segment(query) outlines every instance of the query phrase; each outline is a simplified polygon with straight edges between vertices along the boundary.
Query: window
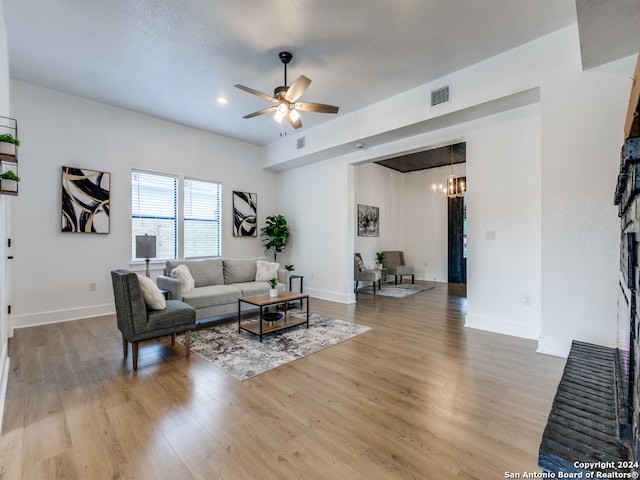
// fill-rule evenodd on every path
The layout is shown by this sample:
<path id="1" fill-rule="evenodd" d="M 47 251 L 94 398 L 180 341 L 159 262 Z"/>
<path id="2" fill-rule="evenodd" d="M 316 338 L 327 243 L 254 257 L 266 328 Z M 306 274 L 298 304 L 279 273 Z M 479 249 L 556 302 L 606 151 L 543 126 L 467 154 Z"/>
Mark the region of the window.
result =
<path id="1" fill-rule="evenodd" d="M 221 194 L 221 185 L 217 183 L 184 178 L 184 257 L 220 256 L 221 252 L 220 200 Z"/>
<path id="2" fill-rule="evenodd" d="M 135 236 L 147 234 L 156 236 L 156 259 L 172 259 L 177 257 L 177 177 L 153 173 L 137 171 L 132 171 L 132 259 L 136 261 L 135 252 Z"/>
<path id="3" fill-rule="evenodd" d="M 178 194 L 178 176 L 132 170 L 132 260 L 136 260 L 135 255 L 135 236 L 147 234 L 156 236 L 156 259 L 160 260 L 221 255 L 221 183 L 184 178 L 182 199 Z"/>

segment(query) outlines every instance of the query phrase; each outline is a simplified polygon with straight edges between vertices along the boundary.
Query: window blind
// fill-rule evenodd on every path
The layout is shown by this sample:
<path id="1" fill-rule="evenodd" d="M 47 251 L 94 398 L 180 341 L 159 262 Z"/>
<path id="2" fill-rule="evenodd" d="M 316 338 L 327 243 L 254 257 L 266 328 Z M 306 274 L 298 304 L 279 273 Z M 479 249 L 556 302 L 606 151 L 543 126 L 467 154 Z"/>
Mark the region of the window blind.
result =
<path id="1" fill-rule="evenodd" d="M 184 185 L 184 258 L 211 256 L 221 256 L 221 183 L 185 178 Z"/>
<path id="2" fill-rule="evenodd" d="M 156 236 L 156 258 L 161 260 L 177 258 L 177 177 L 168 175 L 132 170 L 132 260 L 136 260 L 135 255 L 135 236 L 147 234 Z"/>

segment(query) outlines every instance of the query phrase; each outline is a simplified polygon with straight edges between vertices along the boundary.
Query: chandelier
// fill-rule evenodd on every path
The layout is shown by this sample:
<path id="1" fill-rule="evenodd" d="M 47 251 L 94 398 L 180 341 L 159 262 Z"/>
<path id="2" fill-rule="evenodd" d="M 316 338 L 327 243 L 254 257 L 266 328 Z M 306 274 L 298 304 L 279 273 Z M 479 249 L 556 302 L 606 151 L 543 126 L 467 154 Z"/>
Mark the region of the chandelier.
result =
<path id="1" fill-rule="evenodd" d="M 444 184 L 438 184 L 440 185 L 432 184 L 432 190 L 435 198 L 450 198 L 463 197 L 465 193 L 465 185 L 464 178 L 456 176 L 453 171 L 454 165 L 454 147 L 452 143 L 451 148 L 451 173 Z"/>

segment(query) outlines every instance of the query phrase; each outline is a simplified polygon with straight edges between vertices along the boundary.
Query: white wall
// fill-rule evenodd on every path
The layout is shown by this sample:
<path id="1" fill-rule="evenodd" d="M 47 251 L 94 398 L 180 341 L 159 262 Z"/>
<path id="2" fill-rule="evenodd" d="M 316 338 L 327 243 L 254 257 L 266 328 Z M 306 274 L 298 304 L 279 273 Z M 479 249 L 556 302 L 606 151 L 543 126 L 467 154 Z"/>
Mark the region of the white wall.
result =
<path id="1" fill-rule="evenodd" d="M 405 239 L 404 231 L 405 219 L 405 213 L 404 178 L 403 174 L 374 163 L 368 163 L 355 168 L 355 192 L 357 204 L 379 207 L 379 237 L 367 237 L 357 236 L 357 225 L 354 247 L 356 252 L 360 253 L 367 268 L 375 268 L 376 262 L 375 252 L 386 250 L 403 250 Z M 357 209 L 354 213 L 357 219 Z"/>
<path id="2" fill-rule="evenodd" d="M 9 371 L 8 340 L 10 329 L 7 308 L 10 291 L 9 273 L 10 266 L 7 261 L 7 257 L 12 253 L 6 244 L 10 234 L 10 210 L 9 206 L 15 199 L 11 197 L 0 196 L 0 327 L 0 427 L 2 423 L 2 418 L 4 410 L 4 403 Z M 0 115 L 7 117 L 11 116 L 9 97 L 10 87 L 8 58 L 3 3 L 0 1 Z"/>
<path id="3" fill-rule="evenodd" d="M 540 335 L 541 287 L 540 283 L 541 253 L 541 220 L 540 215 L 541 193 L 541 175 L 540 118 L 537 104 L 492 117 L 493 122 L 467 133 L 467 176 L 469 184 L 467 200 L 468 243 L 467 314 L 465 324 L 471 327 L 535 339 Z M 495 233 L 495 239 L 489 239 L 491 233 Z M 529 301 L 523 303 L 525 295 Z"/>
<path id="4" fill-rule="evenodd" d="M 130 268 L 130 224 L 131 168 L 169 173 L 222 182 L 223 192 L 223 256 L 244 256 L 265 254 L 258 238 L 233 238 L 232 233 L 232 190 L 238 190 L 258 193 L 258 214 L 261 227 L 265 216 L 278 213 L 277 174 L 260 169 L 261 158 L 259 148 L 245 143 L 18 81 L 12 81 L 13 114 L 19 119 L 21 139 L 20 194 L 14 206 L 12 226 L 14 258 L 12 281 L 12 325 L 16 327 L 109 313 L 114 310 L 110 271 L 115 268 Z M 71 166 L 111 172 L 111 232 L 107 235 L 60 233 L 61 166 Z M 98 284 L 95 292 L 89 292 L 89 282 Z M 163 266 L 154 264 L 154 275 L 158 274 Z M 135 269 L 143 270 L 143 265 L 135 265 Z"/>
<path id="5" fill-rule="evenodd" d="M 352 265 L 354 225 L 353 205 L 352 174 L 347 163 L 327 161 L 302 169 L 281 174 L 282 211 L 291 226 L 292 236 L 285 256 L 287 262 L 295 265 L 296 272 L 304 276 L 304 291 L 315 297 L 348 303 L 353 301 L 353 280 Z"/>

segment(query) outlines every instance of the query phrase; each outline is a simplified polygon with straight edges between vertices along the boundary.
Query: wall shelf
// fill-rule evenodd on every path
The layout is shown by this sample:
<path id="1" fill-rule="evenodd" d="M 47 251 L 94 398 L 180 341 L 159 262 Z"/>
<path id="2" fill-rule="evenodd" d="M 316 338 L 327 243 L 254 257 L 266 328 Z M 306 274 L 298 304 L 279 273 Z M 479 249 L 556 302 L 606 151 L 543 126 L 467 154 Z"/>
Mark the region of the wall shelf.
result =
<path id="1" fill-rule="evenodd" d="M 9 171 L 13 172 L 18 177 L 18 147 L 16 144 L 2 141 L 0 141 L 0 173 L 4 174 Z M 0 116 L 0 135 L 11 135 L 14 139 L 18 140 L 18 131 L 17 120 L 12 118 Z M 18 196 L 18 182 L 14 180 L 0 179 L 0 194 Z"/>

